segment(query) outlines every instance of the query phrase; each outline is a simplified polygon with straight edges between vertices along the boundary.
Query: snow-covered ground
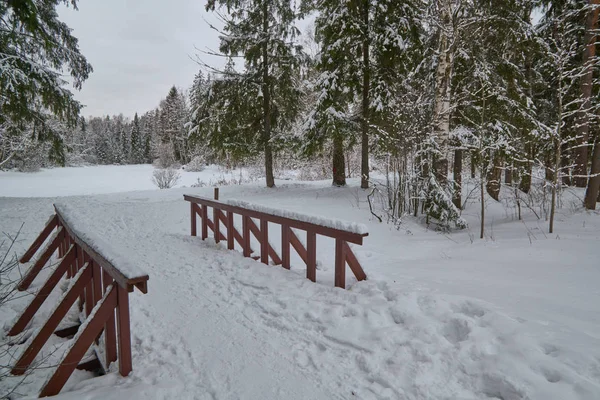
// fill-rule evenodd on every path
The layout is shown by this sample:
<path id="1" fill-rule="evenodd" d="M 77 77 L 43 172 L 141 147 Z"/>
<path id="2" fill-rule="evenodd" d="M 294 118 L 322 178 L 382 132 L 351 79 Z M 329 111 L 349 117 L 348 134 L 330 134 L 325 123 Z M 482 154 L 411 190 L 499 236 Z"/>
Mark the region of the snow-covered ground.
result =
<path id="1" fill-rule="evenodd" d="M 555 235 L 547 235 L 547 224 L 524 209 L 525 221 L 516 221 L 501 203 L 490 202 L 487 207 L 488 234 L 484 240 L 478 240 L 478 202 L 469 203 L 464 215 L 473 229 L 441 235 L 408 218 L 399 229 L 372 219 L 363 192 L 353 180 L 348 188 L 332 188 L 328 182 L 277 182 L 277 189 L 262 188 L 262 182 L 221 188 L 221 200 L 238 199 L 265 206 L 365 224 L 370 232 L 363 246 L 352 246 L 370 279 L 356 284 L 348 271 L 347 290 L 333 288 L 333 241 L 319 238 L 317 285 L 305 279 L 301 259 L 292 258 L 292 272 L 254 262 L 211 242 L 189 237 L 189 205 L 183 201 L 182 193 L 211 196 L 212 187 L 152 190 L 150 166 L 57 169 L 34 174 L 0 173 L 0 196 L 15 196 L 0 198 L 0 230 L 13 234 L 25 222 L 18 246 L 21 251 L 28 246 L 52 211 L 52 202 L 67 203 L 75 218 L 92 227 L 116 253 L 128 254 L 130 261 L 150 274 L 149 293 L 131 296 L 132 333 L 134 373 L 124 380 L 115 372 L 89 380 L 88 373 L 76 372 L 59 397 L 66 399 L 482 399 L 600 399 L 600 215 L 573 208 L 567 199 L 558 216 Z M 50 370 L 38 370 L 20 389 L 20 393 L 35 395 Z M 0 310 L 0 321 L 6 326 L 25 306 L 25 297 Z M 223 172 L 208 169 L 202 179 L 216 181 Z M 124 192 L 54 199 L 52 195 Z M 272 246 L 279 247 L 278 229 L 270 229 Z M 47 353 L 65 344 L 57 338 Z M 47 304 L 32 325 L 41 323 Z M 0 382 L 0 390 L 5 390 L 13 381 Z"/>
<path id="2" fill-rule="evenodd" d="M 153 166 L 146 164 L 121 166 L 109 165 L 44 169 L 35 173 L 24 173 L 12 171 L 0 171 L 0 197 L 6 196 L 15 197 L 46 197 L 101 194 L 141 190 L 153 190 L 157 189 L 152 180 Z M 180 178 L 175 187 L 189 187 L 201 181 L 208 186 L 216 184 L 220 181 L 243 180 L 248 180 L 248 173 L 247 169 L 226 170 L 215 165 L 211 165 L 201 172 L 190 172 L 180 169 Z"/>

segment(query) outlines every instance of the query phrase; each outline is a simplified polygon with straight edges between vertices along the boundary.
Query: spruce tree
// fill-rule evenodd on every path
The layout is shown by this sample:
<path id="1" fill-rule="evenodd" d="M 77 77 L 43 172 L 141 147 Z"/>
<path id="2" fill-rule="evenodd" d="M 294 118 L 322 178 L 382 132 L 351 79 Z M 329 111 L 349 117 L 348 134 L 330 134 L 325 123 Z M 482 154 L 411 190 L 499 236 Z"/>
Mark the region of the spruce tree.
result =
<path id="1" fill-rule="evenodd" d="M 273 140 L 275 135 L 282 133 L 290 126 L 296 116 L 299 95 L 297 79 L 302 58 L 301 47 L 293 43 L 299 32 L 294 23 L 298 16 L 291 0 L 208 0 L 206 8 L 212 12 L 222 6 L 229 16 L 221 33 L 220 52 L 231 57 L 242 57 L 244 61 L 244 72 L 240 74 L 233 73 L 242 88 L 253 86 L 258 89 L 258 93 L 254 90 L 241 94 L 244 98 L 242 102 L 248 104 L 260 102 L 260 113 L 261 119 L 260 136 L 256 138 L 264 154 L 266 182 L 267 187 L 274 187 L 273 158 Z M 239 127 L 254 123 L 252 115 L 250 120 L 239 120 Z"/>

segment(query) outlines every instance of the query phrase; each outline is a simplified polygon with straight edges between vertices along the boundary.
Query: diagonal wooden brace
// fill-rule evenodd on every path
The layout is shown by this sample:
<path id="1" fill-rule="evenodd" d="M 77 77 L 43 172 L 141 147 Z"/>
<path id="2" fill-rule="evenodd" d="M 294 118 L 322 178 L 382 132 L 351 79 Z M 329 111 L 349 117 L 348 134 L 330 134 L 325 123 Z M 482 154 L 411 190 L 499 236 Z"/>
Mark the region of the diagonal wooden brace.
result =
<path id="1" fill-rule="evenodd" d="M 58 394 L 87 351 L 94 341 L 96 337 L 100 334 L 105 324 L 114 311 L 117 306 L 117 296 L 116 283 L 113 283 L 108 289 L 103 298 L 97 303 L 85 324 L 80 330 L 73 340 L 74 342 L 53 374 L 43 387 L 39 395 L 41 397 L 52 396 Z"/>
<path id="2" fill-rule="evenodd" d="M 60 303 L 54 310 L 43 326 L 38 332 L 34 339 L 30 343 L 28 347 L 23 353 L 13 368 L 11 373 L 15 375 L 22 375 L 26 371 L 37 355 L 69 310 L 92 277 L 92 271 L 90 266 L 86 263 L 80 271 L 73 285 L 63 297 Z"/>
<path id="3" fill-rule="evenodd" d="M 25 263 L 29 261 L 43 243 L 58 224 L 58 217 L 55 213 L 48 221 L 42 231 L 28 249 L 19 260 L 21 263 Z"/>
<path id="4" fill-rule="evenodd" d="M 263 236 L 261 231 L 256 224 L 252 218 L 249 218 L 249 226 L 250 230 L 259 242 L 261 245 L 262 250 Z M 268 254 L 272 260 L 275 265 L 281 265 L 282 261 L 277 253 L 268 241 L 268 235 L 267 238 L 266 245 L 268 250 Z M 261 225 L 261 228 L 264 228 L 264 225 Z"/>
<path id="5" fill-rule="evenodd" d="M 10 330 L 8 334 L 10 336 L 17 335 L 23 331 L 49 295 L 74 261 L 76 256 L 76 248 L 72 244 L 65 256 L 35 296 L 31 302 L 23 312 L 17 321 Z"/>
<path id="6" fill-rule="evenodd" d="M 18 284 L 17 288 L 20 292 L 28 289 L 31 284 L 48 261 L 52 255 L 60 245 L 64 239 L 64 231 L 63 227 L 58 227 L 57 233 L 53 240 L 49 243 L 35 263 L 29 270 L 22 279 L 20 283 Z"/>
<path id="7" fill-rule="evenodd" d="M 347 242 L 344 242 L 344 252 L 346 259 L 348 265 L 354 274 L 357 280 L 360 281 L 365 280 L 367 277 L 358 260 Z"/>

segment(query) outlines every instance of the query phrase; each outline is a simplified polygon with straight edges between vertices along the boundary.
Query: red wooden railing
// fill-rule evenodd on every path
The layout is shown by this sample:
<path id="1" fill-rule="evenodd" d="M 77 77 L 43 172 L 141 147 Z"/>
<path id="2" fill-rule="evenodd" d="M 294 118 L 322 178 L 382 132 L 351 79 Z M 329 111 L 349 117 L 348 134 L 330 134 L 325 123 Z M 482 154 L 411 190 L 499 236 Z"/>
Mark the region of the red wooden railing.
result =
<path id="1" fill-rule="evenodd" d="M 322 235 L 335 239 L 335 286 L 345 288 L 345 277 L 346 263 L 359 281 L 366 279 L 366 275 L 348 243 L 362 245 L 363 239 L 369 233 L 360 233 L 285 217 L 218 201 L 218 190 L 215 190 L 215 200 L 211 199 L 189 195 L 184 195 L 184 199 L 190 203 L 191 209 L 191 236 L 197 236 L 197 217 L 201 217 L 201 237 L 204 241 L 208 236 L 208 229 L 212 230 L 215 242 L 227 241 L 228 249 L 233 250 L 236 242 L 240 245 L 244 256 L 250 258 L 253 252 L 250 242 L 252 233 L 260 244 L 260 256 L 254 258 L 268 265 L 269 259 L 276 265 L 282 265 L 285 269 L 290 269 L 290 244 L 307 266 L 307 278 L 314 282 L 316 281 L 316 244 L 316 235 Z M 281 225 L 281 257 L 269 242 L 269 223 Z M 242 216 L 242 234 L 235 227 L 234 218 L 235 214 Z M 306 231 L 306 248 L 300 239 L 292 229 Z M 226 234 L 221 233 L 221 223 L 225 226 Z M 212 220 L 209 215 L 208 207 L 212 208 Z M 258 220 L 258 225 L 254 220 Z"/>
<path id="2" fill-rule="evenodd" d="M 59 261 L 56 267 L 9 331 L 9 336 L 17 335 L 24 331 L 36 313 L 60 280 L 65 276 L 71 280 L 69 287 L 43 325 L 26 343 L 26 348 L 18 359 L 12 370 L 13 374 L 20 375 L 24 374 L 53 333 L 62 337 L 75 335 L 62 360 L 39 393 L 40 397 L 58 394 L 75 369 L 95 370 L 101 368 L 106 371 L 110 363 L 118 360 L 120 375 L 127 376 L 132 370 L 131 344 L 128 294 L 136 287 L 143 293 L 147 293 L 148 275 L 132 276 L 121 271 L 101 254 L 98 250 L 81 239 L 65 220 L 59 209 L 55 205 L 55 213 L 49 220 L 44 229 L 20 259 L 21 264 L 30 261 L 46 240 L 50 238 L 36 260 L 17 286 L 20 291 L 27 290 L 54 253 L 58 251 Z M 78 298 L 81 324 L 61 329 L 56 329 Z M 94 346 L 96 359 L 81 363 L 90 346 Z M 103 341 L 104 349 L 99 347 Z"/>

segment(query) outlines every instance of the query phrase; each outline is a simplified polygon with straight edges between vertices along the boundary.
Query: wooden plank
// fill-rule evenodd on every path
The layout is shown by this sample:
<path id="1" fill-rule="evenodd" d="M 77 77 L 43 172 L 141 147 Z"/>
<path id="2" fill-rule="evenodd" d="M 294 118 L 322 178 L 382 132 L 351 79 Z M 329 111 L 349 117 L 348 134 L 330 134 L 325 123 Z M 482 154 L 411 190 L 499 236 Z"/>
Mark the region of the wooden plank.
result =
<path id="1" fill-rule="evenodd" d="M 365 280 L 367 277 L 358 260 L 350 247 L 347 242 L 344 242 L 345 248 L 344 253 L 345 251 L 346 261 L 357 279 L 359 281 Z"/>
<path id="2" fill-rule="evenodd" d="M 227 246 L 229 250 L 234 250 L 234 241 L 235 231 L 236 233 L 234 226 L 234 214 L 230 211 L 228 211 L 227 214 L 226 223 L 225 223 L 227 231 Z M 226 216 L 222 213 L 220 215 L 224 217 Z"/>
<path id="3" fill-rule="evenodd" d="M 59 227 L 57 231 L 56 237 L 47 245 L 42 253 L 20 282 L 17 287 L 18 290 L 21 291 L 28 289 L 31 284 L 48 261 L 52 255 L 59 247 L 63 240 L 64 234 L 63 227 Z"/>
<path id="4" fill-rule="evenodd" d="M 243 243 L 242 245 L 243 251 L 243 256 L 246 257 L 250 257 L 252 251 L 250 245 L 250 221 L 251 221 L 249 217 L 243 215 L 242 218 Z"/>
<path id="5" fill-rule="evenodd" d="M 53 272 L 48 278 L 42 287 L 35 296 L 8 333 L 9 336 L 13 336 L 20 333 L 24 330 L 46 299 L 50 294 L 67 270 L 75 258 L 76 254 L 76 248 L 71 246 L 59 264 Z"/>
<path id="6" fill-rule="evenodd" d="M 253 220 L 250 217 L 249 222 L 249 226 L 251 231 L 257 239 L 261 245 L 262 250 L 262 235 L 261 231 Z M 277 253 L 267 240 L 268 253 L 272 260 L 275 265 L 279 265 L 283 262 Z M 262 253 L 261 256 L 262 258 Z"/>
<path id="7" fill-rule="evenodd" d="M 64 220 L 59 211 L 55 209 L 60 222 L 60 223 L 76 244 L 82 248 L 90 257 L 92 259 L 99 264 L 101 268 L 108 271 L 111 275 L 121 286 L 126 287 L 129 285 L 134 285 L 139 282 L 143 282 L 149 279 L 148 274 L 144 275 L 132 277 L 126 277 L 120 270 L 84 241 L 79 238 L 75 234 L 67 224 L 65 224 Z"/>
<path id="8" fill-rule="evenodd" d="M 83 259 L 89 264 L 92 271 L 92 279 L 88 283 L 85 288 L 84 306 L 86 319 L 88 315 L 89 316 L 94 306 L 93 283 L 94 279 L 93 278 L 94 261 L 88 257 Z"/>
<path id="9" fill-rule="evenodd" d="M 93 317 L 85 326 L 83 330 L 76 337 L 75 341 L 51 377 L 41 391 L 39 395 L 41 397 L 52 396 L 58 394 L 89 348 L 95 339 L 100 333 L 103 328 L 104 324 L 117 305 L 117 292 L 114 290 L 117 285 L 113 284 L 106 296 L 100 300 L 94 309 Z"/>
<path id="10" fill-rule="evenodd" d="M 290 242 L 298 254 L 305 263 L 308 264 L 307 250 L 306 250 L 304 246 L 294 232 L 290 229 Z"/>
<path id="11" fill-rule="evenodd" d="M 282 225 L 287 225 L 293 228 L 308 231 L 313 231 L 318 234 L 334 238 L 340 238 L 348 242 L 361 245 L 364 237 L 368 236 L 368 233 L 360 234 L 348 231 L 328 227 L 316 224 L 292 219 L 247 209 L 222 202 L 197 196 L 184 195 L 184 200 L 211 207 L 216 207 L 224 211 L 230 211 L 238 214 L 245 215 L 252 218 L 265 219 L 270 222 Z"/>
<path id="12" fill-rule="evenodd" d="M 264 220 L 260 220 L 260 231 L 262 240 L 261 241 L 261 262 L 268 265 L 269 261 L 269 251 L 268 228 L 268 221 Z"/>
<path id="13" fill-rule="evenodd" d="M 316 234 L 313 232 L 307 232 L 307 258 L 306 262 L 307 270 L 307 279 L 312 280 L 310 281 L 316 282 Z"/>
<path id="14" fill-rule="evenodd" d="M 336 239 L 335 244 L 335 279 L 334 279 L 336 287 L 345 288 L 345 272 L 346 258 L 345 254 L 344 241 L 341 239 Z"/>
<path id="15" fill-rule="evenodd" d="M 210 228 L 213 232 L 213 233 L 215 232 L 215 228 L 212 221 L 209 218 L 207 221 L 208 228 Z M 219 236 L 220 240 L 226 240 L 225 234 L 224 236 L 223 233 L 219 231 Z"/>
<path id="16" fill-rule="evenodd" d="M 130 328 L 129 305 L 127 289 L 117 286 L 117 318 L 118 340 L 118 353 L 119 371 L 122 376 L 128 376 L 132 369 L 131 340 Z"/>
<path id="17" fill-rule="evenodd" d="M 281 235 L 282 241 L 282 266 L 287 269 L 290 269 L 290 228 L 286 225 L 281 225 L 282 231 Z"/>
<path id="18" fill-rule="evenodd" d="M 25 263 L 31 260 L 33 256 L 44 242 L 50 235 L 53 230 L 57 227 L 58 223 L 58 218 L 55 214 L 50 217 L 42 231 L 19 260 L 21 263 Z"/>
<path id="19" fill-rule="evenodd" d="M 115 321 L 115 314 L 114 310 L 110 314 L 107 319 L 104 327 L 105 345 L 105 366 L 108 370 L 110 363 L 117 360 L 116 326 Z M 113 282 L 113 279 L 107 271 L 103 271 L 103 284 L 106 292 Z"/>
<path id="20" fill-rule="evenodd" d="M 190 214 L 191 232 L 191 236 L 197 236 L 197 228 L 196 224 L 197 222 L 197 218 L 196 211 L 197 205 L 193 203 L 190 203 Z"/>
<path id="21" fill-rule="evenodd" d="M 83 270 L 73 285 L 65 295 L 62 300 L 52 313 L 35 337 L 30 343 L 12 369 L 11 373 L 15 375 L 21 375 L 25 372 L 37 355 L 69 310 L 79 295 L 83 290 L 85 286 L 91 279 L 92 275 L 91 266 L 87 264 L 82 268 Z"/>
<path id="22" fill-rule="evenodd" d="M 224 235 L 220 232 L 220 217 L 219 219 L 220 210 L 216 208 L 213 208 L 213 223 L 214 225 L 213 230 L 215 242 L 218 243 L 220 242 L 221 238 L 225 239 Z"/>
<path id="23" fill-rule="evenodd" d="M 202 237 L 201 235 L 202 240 L 204 240 L 208 238 L 208 212 L 207 207 L 206 205 L 202 205 L 201 209 L 202 227 Z"/>

